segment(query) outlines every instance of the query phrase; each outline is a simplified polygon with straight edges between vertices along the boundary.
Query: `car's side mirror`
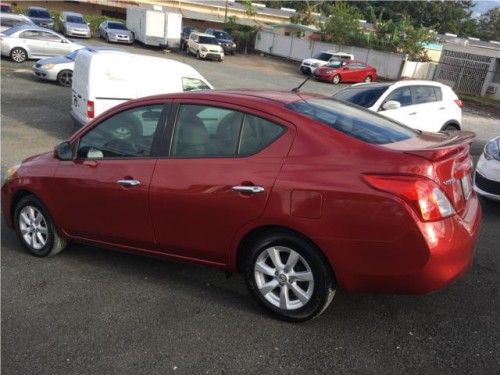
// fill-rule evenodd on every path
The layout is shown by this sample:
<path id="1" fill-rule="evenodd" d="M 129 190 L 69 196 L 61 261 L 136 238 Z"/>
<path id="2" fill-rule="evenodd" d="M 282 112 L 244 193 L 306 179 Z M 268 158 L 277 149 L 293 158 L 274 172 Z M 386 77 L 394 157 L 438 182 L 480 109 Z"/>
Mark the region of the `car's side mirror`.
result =
<path id="1" fill-rule="evenodd" d="M 57 145 L 54 151 L 54 156 L 58 159 L 62 161 L 68 161 L 73 159 L 73 151 L 70 143 L 68 142 L 64 142 L 58 145 Z"/>
<path id="2" fill-rule="evenodd" d="M 390 110 L 399 109 L 401 106 L 400 102 L 392 100 L 390 100 L 383 104 L 382 109 L 385 110 Z"/>

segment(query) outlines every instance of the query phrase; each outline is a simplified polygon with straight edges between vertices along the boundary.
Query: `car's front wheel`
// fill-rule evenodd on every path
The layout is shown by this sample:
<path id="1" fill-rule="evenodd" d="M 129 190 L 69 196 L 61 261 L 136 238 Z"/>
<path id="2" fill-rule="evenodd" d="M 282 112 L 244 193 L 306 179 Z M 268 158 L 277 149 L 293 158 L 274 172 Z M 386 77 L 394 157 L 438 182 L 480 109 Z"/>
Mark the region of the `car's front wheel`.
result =
<path id="1" fill-rule="evenodd" d="M 58 74 L 57 78 L 57 82 L 62 86 L 68 87 L 72 85 L 72 75 L 74 73 L 70 70 L 63 70 Z"/>
<path id="2" fill-rule="evenodd" d="M 197 51 L 196 53 L 196 57 L 199 61 L 201 58 L 199 51 Z"/>
<path id="3" fill-rule="evenodd" d="M 36 256 L 43 257 L 57 254 L 66 247 L 67 241 L 59 235 L 51 217 L 44 205 L 39 199 L 32 195 L 24 196 L 17 204 L 14 213 L 14 221 L 16 228 L 17 235 L 24 246 L 30 253 Z"/>
<path id="4" fill-rule="evenodd" d="M 368 82 L 366 83 L 372 82 L 372 77 L 368 75 L 368 76 L 365 77 L 364 82 Z"/>
<path id="5" fill-rule="evenodd" d="M 341 80 L 341 79 L 340 75 L 337 74 L 333 77 L 332 82 L 334 84 L 339 84 Z"/>
<path id="6" fill-rule="evenodd" d="M 333 298 L 335 291 L 333 279 L 329 268 L 317 249 L 306 240 L 296 234 L 285 231 L 272 231 L 258 238 L 251 247 L 246 259 L 244 271 L 247 286 L 253 297 L 282 320 L 297 322 L 308 320 L 320 315 L 328 306 Z"/>
<path id="7" fill-rule="evenodd" d="M 15 62 L 17 63 L 21 63 L 27 60 L 27 52 L 23 48 L 17 47 L 13 49 L 12 48 L 10 55 L 11 59 Z"/>

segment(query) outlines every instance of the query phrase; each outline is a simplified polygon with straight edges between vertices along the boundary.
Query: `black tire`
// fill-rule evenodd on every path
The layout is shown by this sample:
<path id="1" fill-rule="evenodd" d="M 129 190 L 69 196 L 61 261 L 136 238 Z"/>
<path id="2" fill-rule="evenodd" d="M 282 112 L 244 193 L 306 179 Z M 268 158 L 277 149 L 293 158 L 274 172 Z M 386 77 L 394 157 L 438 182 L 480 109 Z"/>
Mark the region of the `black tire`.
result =
<path id="1" fill-rule="evenodd" d="M 364 82 L 368 83 L 372 82 L 372 77 L 369 75 L 365 77 Z"/>
<path id="2" fill-rule="evenodd" d="M 67 246 L 67 240 L 63 238 L 59 235 L 51 217 L 44 205 L 39 199 L 32 195 L 24 196 L 17 204 L 14 213 L 14 221 L 17 235 L 25 248 L 33 255 L 40 257 L 52 256 L 62 251 Z"/>
<path id="3" fill-rule="evenodd" d="M 446 124 L 448 125 L 444 125 L 441 130 L 444 131 L 448 131 L 459 130 L 459 127 L 457 125 L 451 124 Z"/>
<path id="4" fill-rule="evenodd" d="M 108 43 L 110 43 L 109 37 L 107 32 L 105 35 L 105 41 Z"/>
<path id="5" fill-rule="evenodd" d="M 280 230 L 266 233 L 258 238 L 249 249 L 244 266 L 244 275 L 247 286 L 252 296 L 260 303 L 280 319 L 292 322 L 302 322 L 317 317 L 329 306 L 335 293 L 334 281 L 329 268 L 317 249 L 306 240 L 299 236 L 290 232 Z"/>
<path id="6" fill-rule="evenodd" d="M 17 63 L 21 63 L 26 61 L 28 56 L 27 55 L 27 51 L 20 47 L 16 47 L 12 49 L 10 53 L 10 57 L 13 61 Z"/>
<path id="7" fill-rule="evenodd" d="M 340 75 L 337 74 L 333 77 L 332 82 L 334 84 L 339 84 L 341 80 L 341 79 Z"/>
<path id="8" fill-rule="evenodd" d="M 66 87 L 70 87 L 72 84 L 72 76 L 73 72 L 70 70 L 63 70 L 58 74 L 57 79 L 57 81 L 59 85 Z"/>

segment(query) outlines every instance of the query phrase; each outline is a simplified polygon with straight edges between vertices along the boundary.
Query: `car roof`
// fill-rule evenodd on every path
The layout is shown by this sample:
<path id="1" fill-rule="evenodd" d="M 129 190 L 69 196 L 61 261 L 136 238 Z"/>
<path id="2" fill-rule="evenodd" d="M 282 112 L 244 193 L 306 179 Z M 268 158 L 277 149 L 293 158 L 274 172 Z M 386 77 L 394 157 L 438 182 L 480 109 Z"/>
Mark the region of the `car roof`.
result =
<path id="1" fill-rule="evenodd" d="M 400 81 L 387 82 L 383 82 L 361 83 L 355 84 L 347 88 L 360 89 L 368 88 L 387 87 L 391 86 L 398 87 L 412 86 L 421 85 L 431 85 L 443 87 L 443 86 L 447 86 L 439 82 L 426 80 L 398 80 Z"/>
<path id="2" fill-rule="evenodd" d="M 53 32 L 55 31 L 45 28 L 35 25 L 19 25 L 10 28 L 4 31 L 4 35 L 6 31 L 10 31 L 9 32 L 8 36 L 19 31 L 28 30 L 38 30 L 42 31 Z"/>
<path id="3" fill-rule="evenodd" d="M 5 19 L 7 18 L 14 19 L 20 19 L 27 20 L 31 21 L 31 19 L 25 15 L 21 14 L 9 13 L 2 13 L 1 17 Z"/>
<path id="4" fill-rule="evenodd" d="M 200 36 L 204 36 L 212 38 L 216 38 L 212 35 L 200 32 L 194 32 L 192 33 Z"/>
<path id="5" fill-rule="evenodd" d="M 43 7 L 35 6 L 30 6 L 26 9 L 30 10 L 28 9 L 39 10 L 44 10 L 48 11 L 48 9 Z"/>
<path id="6" fill-rule="evenodd" d="M 69 11 L 63 11 L 62 14 L 69 16 L 79 16 L 83 17 L 84 16 L 80 13 Z"/>

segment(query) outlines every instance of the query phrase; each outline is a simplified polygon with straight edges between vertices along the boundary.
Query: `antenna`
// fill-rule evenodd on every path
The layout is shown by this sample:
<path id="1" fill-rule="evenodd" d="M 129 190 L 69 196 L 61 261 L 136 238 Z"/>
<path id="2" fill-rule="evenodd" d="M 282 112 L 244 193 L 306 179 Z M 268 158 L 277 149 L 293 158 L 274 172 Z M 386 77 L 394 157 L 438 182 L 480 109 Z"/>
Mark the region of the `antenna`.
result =
<path id="1" fill-rule="evenodd" d="M 299 92 L 301 87 L 312 77 L 312 74 L 310 74 L 300 85 L 292 89 L 291 91 L 297 93 Z"/>

